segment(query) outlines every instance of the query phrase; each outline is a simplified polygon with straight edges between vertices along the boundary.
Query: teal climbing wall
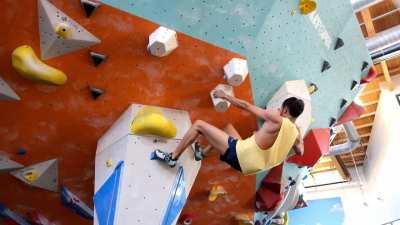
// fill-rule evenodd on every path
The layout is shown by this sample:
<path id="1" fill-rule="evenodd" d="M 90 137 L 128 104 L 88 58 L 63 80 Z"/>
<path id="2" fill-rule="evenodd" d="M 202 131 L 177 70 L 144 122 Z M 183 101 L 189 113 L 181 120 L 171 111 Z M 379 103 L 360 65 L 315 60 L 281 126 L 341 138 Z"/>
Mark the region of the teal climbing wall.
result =
<path id="1" fill-rule="evenodd" d="M 297 9 L 298 0 L 271 0 L 267 1 L 249 0 L 222 0 L 218 1 L 206 0 L 103 0 L 103 2 L 131 13 L 137 15 L 227 49 L 247 56 L 251 77 L 254 99 L 257 105 L 264 106 L 273 93 L 287 80 L 300 79 L 317 84 L 319 91 L 312 96 L 313 114 L 315 121 L 311 127 L 328 127 L 331 117 L 337 118 L 340 114 L 340 103 L 343 98 L 350 102 L 356 95 L 357 89 L 350 90 L 352 79 L 359 81 L 362 75 L 361 66 L 363 61 L 371 62 L 364 40 L 348 0 L 324 1 L 318 1 L 318 7 L 315 12 L 306 16 L 301 15 Z M 337 37 L 343 38 L 345 46 L 337 50 L 333 50 Z M 321 73 L 323 60 L 329 61 L 332 67 L 328 71 Z"/>

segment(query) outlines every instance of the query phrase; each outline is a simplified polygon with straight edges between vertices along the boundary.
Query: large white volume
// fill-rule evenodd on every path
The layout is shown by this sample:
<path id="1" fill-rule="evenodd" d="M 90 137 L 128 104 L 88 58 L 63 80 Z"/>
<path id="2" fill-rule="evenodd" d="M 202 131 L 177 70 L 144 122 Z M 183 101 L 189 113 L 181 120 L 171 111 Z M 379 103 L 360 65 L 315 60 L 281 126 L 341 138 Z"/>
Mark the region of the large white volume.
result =
<path id="1" fill-rule="evenodd" d="M 248 70 L 247 61 L 243 59 L 237 58 L 232 58 L 224 67 L 225 78 L 230 85 L 235 86 L 239 86 L 246 78 L 248 74 Z"/>
<path id="2" fill-rule="evenodd" d="M 210 92 L 210 94 L 214 107 L 217 112 L 223 112 L 227 111 L 230 106 L 230 102 L 220 98 L 215 98 L 213 95 L 214 91 L 218 90 L 222 90 L 225 94 L 232 96 L 234 96 L 233 89 L 233 87 L 229 85 L 220 84 Z"/>
<path id="3" fill-rule="evenodd" d="M 175 190 L 174 186 L 179 168 L 183 168 L 184 174 L 185 193 L 181 193 L 186 200 L 193 185 L 201 165 L 201 161 L 194 160 L 194 150 L 190 146 L 180 157 L 175 168 L 171 168 L 156 160 L 150 160 L 151 153 L 156 149 L 161 149 L 168 152 L 172 152 L 179 144 L 183 136 L 191 126 L 189 112 L 180 110 L 159 107 L 163 114 L 169 119 L 173 121 L 177 129 L 177 136 L 173 139 L 167 139 L 150 135 L 141 136 L 132 134 L 128 131 L 131 123 L 138 113 L 146 106 L 138 104 L 132 104 L 103 136 L 98 143 L 95 160 L 95 197 L 99 192 L 103 186 L 110 178 L 120 162 L 124 162 L 124 169 L 121 169 L 119 181 L 115 186 L 118 191 L 115 196 L 111 191 L 104 194 L 116 197 L 115 210 L 111 210 L 108 216 L 112 214 L 113 218 L 112 223 L 105 224 L 130 225 L 154 225 L 161 224 L 168 212 L 169 204 L 173 200 L 171 197 Z M 112 205 L 100 205 L 95 202 L 95 208 L 94 225 L 102 225 L 98 213 L 100 213 L 98 206 L 112 208 Z M 180 215 L 177 215 L 171 225 L 175 224 Z M 100 217 L 105 215 L 101 213 Z"/>
<path id="4" fill-rule="evenodd" d="M 295 124 L 298 126 L 303 137 L 310 126 L 312 117 L 311 97 L 310 97 L 307 86 L 304 80 L 292 80 L 284 83 L 281 87 L 273 96 L 269 101 L 266 108 L 280 108 L 284 100 L 291 97 L 295 97 L 303 100 L 304 104 L 304 110 L 302 114 L 297 118 Z"/>
<path id="5" fill-rule="evenodd" d="M 162 57 L 166 56 L 172 52 L 172 51 L 178 47 L 178 44 L 177 35 L 175 31 L 161 26 L 152 33 L 149 37 L 149 42 L 147 47 L 151 54 L 155 56 Z"/>

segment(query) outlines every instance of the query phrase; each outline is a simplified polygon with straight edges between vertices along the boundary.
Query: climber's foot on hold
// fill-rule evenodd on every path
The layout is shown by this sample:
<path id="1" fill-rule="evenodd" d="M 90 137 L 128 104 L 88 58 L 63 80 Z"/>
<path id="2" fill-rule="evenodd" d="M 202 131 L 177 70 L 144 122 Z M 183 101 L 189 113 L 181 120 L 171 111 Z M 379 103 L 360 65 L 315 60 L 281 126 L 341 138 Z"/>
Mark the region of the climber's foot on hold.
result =
<path id="1" fill-rule="evenodd" d="M 171 167 L 175 167 L 177 162 L 177 160 L 172 159 L 172 153 L 168 153 L 158 149 L 157 149 L 152 152 L 152 154 L 151 159 L 153 160 L 155 159 L 165 163 L 169 166 Z"/>
<path id="2" fill-rule="evenodd" d="M 194 145 L 194 156 L 196 161 L 199 161 L 203 159 L 204 157 L 203 150 L 199 143 L 197 142 L 195 142 Z"/>

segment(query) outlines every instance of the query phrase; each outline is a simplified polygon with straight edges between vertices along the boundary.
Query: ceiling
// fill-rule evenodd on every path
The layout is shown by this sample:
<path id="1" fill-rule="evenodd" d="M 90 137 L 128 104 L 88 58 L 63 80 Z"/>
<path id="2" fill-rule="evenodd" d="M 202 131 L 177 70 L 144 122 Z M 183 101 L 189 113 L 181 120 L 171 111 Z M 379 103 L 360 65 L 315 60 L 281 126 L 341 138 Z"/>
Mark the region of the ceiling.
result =
<path id="1" fill-rule="evenodd" d="M 359 95 L 359 99 L 362 103 L 365 109 L 365 113 L 360 118 L 353 121 L 361 139 L 361 145 L 351 153 L 343 154 L 336 157 L 324 157 L 317 163 L 313 169 L 313 173 L 323 172 L 337 169 L 343 178 L 349 179 L 347 168 L 356 165 L 362 165 L 366 158 L 366 153 L 374 121 L 375 114 L 380 94 L 379 85 L 380 82 L 385 81 L 381 64 L 376 64 L 375 66 L 379 73 L 379 76 L 373 81 L 366 85 L 366 86 Z M 362 11 L 357 13 L 357 18 L 365 38 L 371 37 L 377 33 L 400 24 L 400 12 L 396 8 L 392 0 L 386 0 Z M 400 58 L 398 57 L 386 61 L 390 77 L 399 74 L 400 70 Z M 341 144 L 347 141 L 346 134 L 342 132 L 335 137 L 331 145 Z"/>

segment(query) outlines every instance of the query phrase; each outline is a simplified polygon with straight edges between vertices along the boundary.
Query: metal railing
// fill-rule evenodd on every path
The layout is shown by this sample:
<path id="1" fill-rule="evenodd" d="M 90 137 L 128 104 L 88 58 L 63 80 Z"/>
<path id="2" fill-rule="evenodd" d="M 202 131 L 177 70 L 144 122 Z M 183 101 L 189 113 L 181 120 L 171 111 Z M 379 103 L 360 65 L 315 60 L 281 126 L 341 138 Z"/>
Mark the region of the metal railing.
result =
<path id="1" fill-rule="evenodd" d="M 396 222 L 400 221 L 400 218 L 383 224 L 381 225 L 394 225 L 394 222 Z"/>

